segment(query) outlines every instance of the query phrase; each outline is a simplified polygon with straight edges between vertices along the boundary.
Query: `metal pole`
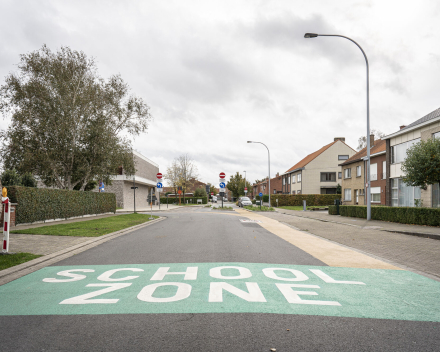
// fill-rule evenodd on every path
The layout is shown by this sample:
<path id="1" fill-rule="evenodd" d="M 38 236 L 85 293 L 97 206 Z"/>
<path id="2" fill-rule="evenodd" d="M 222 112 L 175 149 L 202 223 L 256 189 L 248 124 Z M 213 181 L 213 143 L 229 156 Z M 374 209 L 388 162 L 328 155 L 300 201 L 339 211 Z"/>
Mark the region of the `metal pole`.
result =
<path id="1" fill-rule="evenodd" d="M 135 204 L 135 188 L 136 190 L 135 185 L 135 175 L 133 175 L 133 183 L 134 197 L 134 213 L 136 213 Z"/>
<path id="2" fill-rule="evenodd" d="M 151 199 L 150 197 L 151 203 L 151 217 L 148 219 L 154 219 L 153 216 L 152 211 L 152 207 L 153 197 L 152 199 L 153 195 L 153 187 L 151 187 Z"/>
<path id="3" fill-rule="evenodd" d="M 270 181 L 270 153 L 268 148 L 264 143 L 260 142 L 249 141 L 246 143 L 256 143 L 263 144 L 266 148 L 268 151 L 268 173 L 269 171 L 268 178 L 268 185 L 269 189 L 268 193 L 269 197 L 269 208 L 271 204 L 270 198 L 271 200 Z M 262 199 L 260 199 L 260 204 L 261 206 Z"/>
<path id="4" fill-rule="evenodd" d="M 354 43 L 361 51 L 364 56 L 366 63 L 366 71 L 367 105 L 367 137 L 366 135 L 367 141 L 367 167 L 366 174 L 367 180 L 366 184 L 367 192 L 366 199 L 367 197 L 367 221 L 371 220 L 371 200 L 370 185 L 371 187 L 370 180 L 370 132 L 369 109 L 369 65 L 367 57 L 364 51 L 360 45 L 355 41 L 348 37 L 340 35 L 320 34 L 306 33 L 304 38 L 312 38 L 318 36 L 324 36 L 339 37 L 347 39 Z"/>

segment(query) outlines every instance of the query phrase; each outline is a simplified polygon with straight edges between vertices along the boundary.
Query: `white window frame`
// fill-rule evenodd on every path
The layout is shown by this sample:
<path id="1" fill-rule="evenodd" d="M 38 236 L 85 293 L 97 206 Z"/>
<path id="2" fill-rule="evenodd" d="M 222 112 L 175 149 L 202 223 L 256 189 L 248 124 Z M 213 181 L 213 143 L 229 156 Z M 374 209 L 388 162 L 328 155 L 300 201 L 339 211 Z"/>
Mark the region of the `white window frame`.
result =
<path id="1" fill-rule="evenodd" d="M 361 166 L 359 165 L 360 166 L 356 166 L 356 177 L 360 177 L 362 176 L 361 173 Z"/>
<path id="2" fill-rule="evenodd" d="M 371 203 L 380 203 L 381 201 L 381 187 L 371 187 L 370 189 L 371 199 Z M 377 201 L 377 197 L 379 199 Z M 374 198 L 376 198 L 376 199 L 375 201 Z M 374 197 L 375 195 L 376 197 Z M 378 197 L 377 196 L 378 194 Z"/>
<path id="3" fill-rule="evenodd" d="M 382 179 L 386 179 L 386 161 L 383 161 L 382 166 Z"/>
<path id="4" fill-rule="evenodd" d="M 297 176 L 297 180 L 298 184 L 300 182 L 302 182 L 302 174 L 298 174 Z"/>
<path id="5" fill-rule="evenodd" d="M 344 191 L 344 201 L 350 201 L 352 200 L 351 195 L 351 188 L 345 188 Z M 347 195 L 348 193 L 349 197 L 347 199 Z"/>
<path id="6" fill-rule="evenodd" d="M 412 140 L 398 144 L 395 145 L 391 147 L 391 164 L 397 164 L 402 162 L 406 159 L 406 152 L 413 144 L 418 143 L 421 139 L 422 138 L 417 138 Z M 405 157 L 401 160 L 396 160 L 396 148 L 403 148 L 405 149 L 403 153 L 403 151 L 400 152 L 405 155 Z"/>
<path id="7" fill-rule="evenodd" d="M 370 164 L 370 181 L 377 181 L 378 177 L 377 179 L 377 163 L 373 163 L 375 164 Z"/>
<path id="8" fill-rule="evenodd" d="M 348 168 L 344 169 L 344 179 L 352 178 L 351 177 L 351 168 Z"/>
<path id="9" fill-rule="evenodd" d="M 292 184 L 296 183 L 296 175 L 292 175 Z"/>

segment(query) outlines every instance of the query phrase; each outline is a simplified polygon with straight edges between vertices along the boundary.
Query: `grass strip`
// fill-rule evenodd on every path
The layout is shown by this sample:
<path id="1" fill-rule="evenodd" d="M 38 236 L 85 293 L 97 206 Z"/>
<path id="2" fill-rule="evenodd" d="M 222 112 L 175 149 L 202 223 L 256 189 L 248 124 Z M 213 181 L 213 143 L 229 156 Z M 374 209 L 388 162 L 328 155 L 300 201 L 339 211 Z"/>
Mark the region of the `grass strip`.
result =
<path id="1" fill-rule="evenodd" d="M 36 255 L 29 253 L 15 253 L 13 254 L 4 254 L 0 255 L 0 270 L 3 270 L 26 262 L 37 258 L 41 257 L 41 255 Z"/>
<path id="2" fill-rule="evenodd" d="M 228 207 L 224 206 L 223 208 L 221 207 L 212 207 L 213 210 L 225 210 L 230 211 L 234 209 L 232 207 Z"/>
<path id="3" fill-rule="evenodd" d="M 137 213 L 133 214 L 127 214 L 91 220 L 79 221 L 70 223 L 39 227 L 22 230 L 17 230 L 11 231 L 11 233 L 44 235 L 63 236 L 86 237 L 97 237 L 124 229 L 150 221 L 149 218 L 152 216 L 148 214 L 140 214 Z M 158 216 L 153 216 L 153 218 L 158 218 Z"/>
<path id="4" fill-rule="evenodd" d="M 271 212 L 276 210 L 273 207 L 261 206 L 261 210 L 259 204 L 258 206 L 244 206 L 244 208 L 253 211 Z"/>

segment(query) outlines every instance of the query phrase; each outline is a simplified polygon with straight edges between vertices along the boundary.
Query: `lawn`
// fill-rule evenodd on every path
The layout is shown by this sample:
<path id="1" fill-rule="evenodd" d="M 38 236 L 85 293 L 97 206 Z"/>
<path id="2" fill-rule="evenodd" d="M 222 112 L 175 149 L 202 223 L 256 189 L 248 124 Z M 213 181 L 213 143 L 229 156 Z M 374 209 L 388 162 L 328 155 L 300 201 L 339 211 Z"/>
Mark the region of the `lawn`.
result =
<path id="1" fill-rule="evenodd" d="M 81 221 L 77 222 L 40 227 L 23 230 L 17 230 L 11 231 L 11 233 L 28 234 L 63 236 L 88 237 L 97 237 L 117 231 L 140 224 L 150 221 L 149 219 L 151 215 L 135 213 L 137 214 L 128 214 L 120 215 L 98 219 Z M 158 216 L 153 216 L 153 218 L 158 218 Z"/>
<path id="2" fill-rule="evenodd" d="M 253 211 L 261 211 L 268 212 L 266 211 L 272 212 L 270 211 L 275 211 L 275 209 L 273 207 L 261 206 L 261 210 L 259 205 L 255 206 L 244 206 L 244 208 Z"/>
<path id="3" fill-rule="evenodd" d="M 41 257 L 41 255 L 36 255 L 29 253 L 17 253 L 13 254 L 6 254 L 0 255 L 0 270 L 3 270 L 13 266 L 18 265 L 37 258 Z"/>

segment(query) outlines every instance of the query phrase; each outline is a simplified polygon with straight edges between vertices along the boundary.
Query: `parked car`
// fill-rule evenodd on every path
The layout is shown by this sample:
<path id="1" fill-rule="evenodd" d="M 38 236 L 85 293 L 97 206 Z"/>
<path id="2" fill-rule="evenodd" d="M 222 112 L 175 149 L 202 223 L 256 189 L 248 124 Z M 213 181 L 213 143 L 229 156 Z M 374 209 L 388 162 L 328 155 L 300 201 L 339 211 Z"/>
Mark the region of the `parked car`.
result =
<path id="1" fill-rule="evenodd" d="M 252 205 L 252 202 L 249 197 L 240 197 L 238 201 L 238 206 L 240 207 L 249 206 L 247 205 Z"/>
<path id="2" fill-rule="evenodd" d="M 217 203 L 217 197 L 216 196 L 212 196 L 211 200 L 213 203 Z"/>

